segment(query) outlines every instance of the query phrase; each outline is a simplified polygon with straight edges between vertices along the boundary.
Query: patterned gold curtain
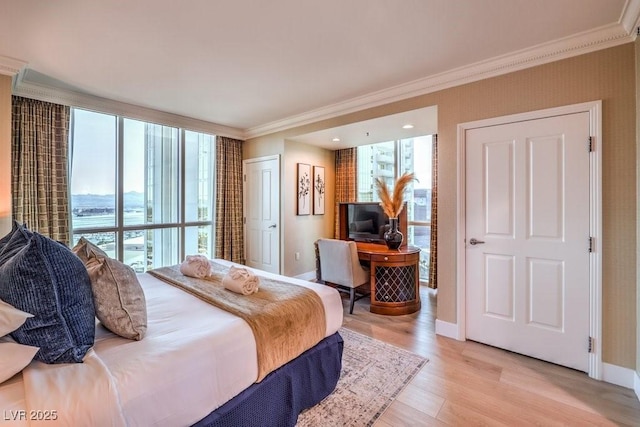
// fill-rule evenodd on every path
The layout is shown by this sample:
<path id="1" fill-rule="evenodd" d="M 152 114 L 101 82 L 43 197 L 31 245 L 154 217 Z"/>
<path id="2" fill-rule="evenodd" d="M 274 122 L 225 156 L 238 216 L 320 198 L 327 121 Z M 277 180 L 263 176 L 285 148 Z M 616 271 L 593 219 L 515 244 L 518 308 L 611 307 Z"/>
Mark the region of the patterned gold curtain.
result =
<path id="1" fill-rule="evenodd" d="M 242 200 L 243 193 L 242 178 L 242 141 L 218 136 L 216 142 L 216 184 L 215 257 L 239 263 L 244 264 L 244 245 L 242 217 L 243 213 Z"/>
<path id="2" fill-rule="evenodd" d="M 438 158 L 437 139 L 438 141 L 437 135 L 434 135 L 432 141 L 432 181 L 431 220 L 430 243 L 429 279 L 428 284 L 429 288 L 437 289 L 437 211 L 438 199 L 437 195 L 438 181 L 437 156 Z"/>
<path id="3" fill-rule="evenodd" d="M 69 133 L 70 107 L 14 96 L 12 100 L 12 189 L 13 219 L 26 224 L 31 229 L 68 245 L 70 239 L 69 230 L 68 137 Z"/>
<path id="4" fill-rule="evenodd" d="M 334 222 L 335 226 L 335 239 L 339 238 L 339 203 L 349 202 L 353 202 L 357 201 L 357 148 L 354 147 L 335 151 L 335 218 Z"/>

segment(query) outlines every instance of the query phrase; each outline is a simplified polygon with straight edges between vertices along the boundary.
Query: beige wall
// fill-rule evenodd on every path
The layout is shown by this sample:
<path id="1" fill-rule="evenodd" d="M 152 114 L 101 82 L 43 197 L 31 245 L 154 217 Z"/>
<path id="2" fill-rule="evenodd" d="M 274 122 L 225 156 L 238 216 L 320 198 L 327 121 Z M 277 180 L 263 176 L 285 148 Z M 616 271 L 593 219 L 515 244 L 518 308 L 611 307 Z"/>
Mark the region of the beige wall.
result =
<path id="1" fill-rule="evenodd" d="M 0 238 L 11 230 L 11 130 L 11 94 L 12 78 L 4 75 L 0 75 Z"/>
<path id="2" fill-rule="evenodd" d="M 629 320 L 635 318 L 635 279 L 636 275 L 635 250 L 636 237 L 635 140 L 635 70 L 633 44 L 620 46 L 448 90 L 433 96 L 438 106 L 441 167 L 439 200 L 443 205 L 443 216 L 439 223 L 439 241 L 442 250 L 439 254 L 439 285 L 448 284 L 447 292 L 439 293 L 438 318 L 455 323 L 455 242 L 452 237 L 455 231 L 456 161 L 455 132 L 457 123 L 520 112 L 601 99 L 603 103 L 603 328 L 603 361 L 630 368 L 635 367 L 635 347 L 636 323 Z M 441 295 L 446 297 L 441 305 Z"/>
<path id="3" fill-rule="evenodd" d="M 264 142 L 282 141 L 291 136 L 432 105 L 438 105 L 439 162 L 438 309 L 437 318 L 450 323 L 456 323 L 456 273 L 455 248 L 457 184 L 456 180 L 457 144 L 456 126 L 460 123 L 494 117 L 596 100 L 603 100 L 603 362 L 634 369 L 636 362 L 636 189 L 635 68 L 634 44 L 628 44 L 548 64 L 370 109 L 248 141 L 248 146 L 256 146 Z"/>
<path id="4" fill-rule="evenodd" d="M 636 83 L 636 143 L 637 151 L 636 174 L 638 182 L 636 190 L 638 195 L 638 189 L 640 189 L 640 175 L 638 172 L 640 169 L 640 38 L 637 38 L 635 44 Z M 636 299 L 636 371 L 638 376 L 640 376 L 640 268 L 637 272 Z M 640 260 L 640 237 L 637 237 L 636 267 Z M 639 224 L 640 212 L 640 200 L 636 200 L 636 223 Z M 637 236 L 640 236 L 640 227 L 638 227 Z"/>
<path id="5" fill-rule="evenodd" d="M 281 156 L 281 241 L 281 271 L 283 275 L 294 276 L 315 271 L 315 254 L 313 242 L 319 238 L 333 236 L 334 195 L 335 177 L 334 153 L 331 151 L 285 139 L 280 136 L 245 142 L 243 146 L 243 158 L 247 159 L 277 154 Z M 297 163 L 306 163 L 312 166 L 321 166 L 325 168 L 326 191 L 325 215 L 296 216 L 296 195 Z M 300 255 L 296 261 L 296 253 Z"/>
<path id="6" fill-rule="evenodd" d="M 282 156 L 284 153 L 284 139 L 273 135 L 274 136 L 265 137 L 260 140 L 259 144 L 254 141 L 245 141 L 243 144 L 243 160 L 273 155 L 278 155 Z"/>
<path id="7" fill-rule="evenodd" d="M 309 145 L 285 140 L 285 153 L 282 164 L 284 168 L 282 187 L 284 203 L 284 211 L 282 215 L 285 235 L 283 248 L 284 264 L 283 274 L 293 276 L 315 270 L 315 254 L 313 242 L 321 237 L 332 236 L 333 232 L 334 217 L 335 159 L 333 151 L 323 149 Z M 325 170 L 325 178 L 327 191 L 325 201 L 325 215 L 308 215 L 300 216 L 296 215 L 297 205 L 297 163 L 305 163 L 314 166 L 323 166 Z M 296 261 L 294 256 L 297 251 L 300 255 L 300 259 Z"/>

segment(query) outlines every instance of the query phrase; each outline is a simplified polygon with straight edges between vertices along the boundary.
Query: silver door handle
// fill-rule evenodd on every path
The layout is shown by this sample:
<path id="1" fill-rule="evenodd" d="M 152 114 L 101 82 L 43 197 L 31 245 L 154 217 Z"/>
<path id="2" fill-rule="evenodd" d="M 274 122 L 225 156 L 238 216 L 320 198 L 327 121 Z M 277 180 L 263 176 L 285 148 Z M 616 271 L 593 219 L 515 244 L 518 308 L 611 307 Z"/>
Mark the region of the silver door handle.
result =
<path id="1" fill-rule="evenodd" d="M 268 228 L 272 229 L 270 228 L 275 228 L 278 226 L 275 224 L 273 224 L 269 226 Z"/>
<path id="2" fill-rule="evenodd" d="M 472 245 L 483 244 L 486 242 L 478 240 L 474 238 L 471 238 L 469 242 Z"/>

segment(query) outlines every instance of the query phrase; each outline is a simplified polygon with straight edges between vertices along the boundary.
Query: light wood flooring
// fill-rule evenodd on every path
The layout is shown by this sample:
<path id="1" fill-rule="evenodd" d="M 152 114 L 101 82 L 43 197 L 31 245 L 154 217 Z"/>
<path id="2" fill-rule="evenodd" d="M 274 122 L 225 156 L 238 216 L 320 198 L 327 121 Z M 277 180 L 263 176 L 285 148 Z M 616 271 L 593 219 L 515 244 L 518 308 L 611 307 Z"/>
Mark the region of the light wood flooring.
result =
<path id="1" fill-rule="evenodd" d="M 369 312 L 369 302 L 366 297 L 356 302 L 353 315 L 348 315 L 348 301 L 343 299 L 345 310 L 344 327 L 427 357 L 429 361 L 376 422 L 375 427 L 426 426 L 470 426 L 474 425 L 497 426 L 617 425 L 640 426 L 640 403 L 633 390 L 590 379 L 586 374 L 470 341 L 463 342 L 435 335 L 436 291 L 421 287 L 422 310 L 411 315 L 395 316 L 376 315 Z"/>

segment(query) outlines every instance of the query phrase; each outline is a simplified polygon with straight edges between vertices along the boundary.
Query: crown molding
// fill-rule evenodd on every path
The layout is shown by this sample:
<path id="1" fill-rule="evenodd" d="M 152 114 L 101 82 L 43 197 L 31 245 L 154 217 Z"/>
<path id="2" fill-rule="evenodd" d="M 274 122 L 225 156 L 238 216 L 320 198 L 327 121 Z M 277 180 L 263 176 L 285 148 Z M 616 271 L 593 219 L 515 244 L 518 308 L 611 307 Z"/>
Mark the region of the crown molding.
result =
<path id="1" fill-rule="evenodd" d="M 196 119 L 60 88 L 40 85 L 24 79 L 27 62 L 0 55 L 0 73 L 14 77 L 13 94 L 77 107 L 123 115 L 134 118 L 245 140 L 325 120 L 453 87 L 576 56 L 634 41 L 637 36 L 636 30 L 640 25 L 640 0 L 628 0 L 617 23 L 602 27 L 579 34 L 490 59 L 367 94 L 279 120 L 246 129 L 240 129 Z"/>
<path id="2" fill-rule="evenodd" d="M 16 75 L 23 69 L 26 67 L 27 63 L 23 61 L 17 59 L 4 56 L 0 55 L 0 75 L 7 75 L 12 77 Z"/>
<path id="3" fill-rule="evenodd" d="M 25 79 L 26 72 L 22 71 L 16 77 L 13 89 L 13 95 L 19 96 L 101 112 L 120 115 L 135 119 L 158 123 L 165 125 L 183 128 L 194 131 L 208 133 L 243 140 L 245 139 L 243 130 L 184 116 L 161 111 L 118 101 L 65 89 L 38 84 Z"/>
<path id="4" fill-rule="evenodd" d="M 628 0 L 626 3 L 620 18 L 619 21 L 622 26 L 633 38 L 635 41 L 636 35 L 637 37 L 636 29 L 640 23 L 640 0 Z"/>
<path id="5" fill-rule="evenodd" d="M 635 36 L 635 31 L 627 31 L 621 22 L 636 22 L 640 13 L 640 0 L 629 0 L 619 23 L 610 25 L 508 54 L 416 80 L 317 109 L 245 130 L 245 139 L 253 138 L 367 109 L 461 85 L 568 58 L 619 45 L 632 41 Z"/>

